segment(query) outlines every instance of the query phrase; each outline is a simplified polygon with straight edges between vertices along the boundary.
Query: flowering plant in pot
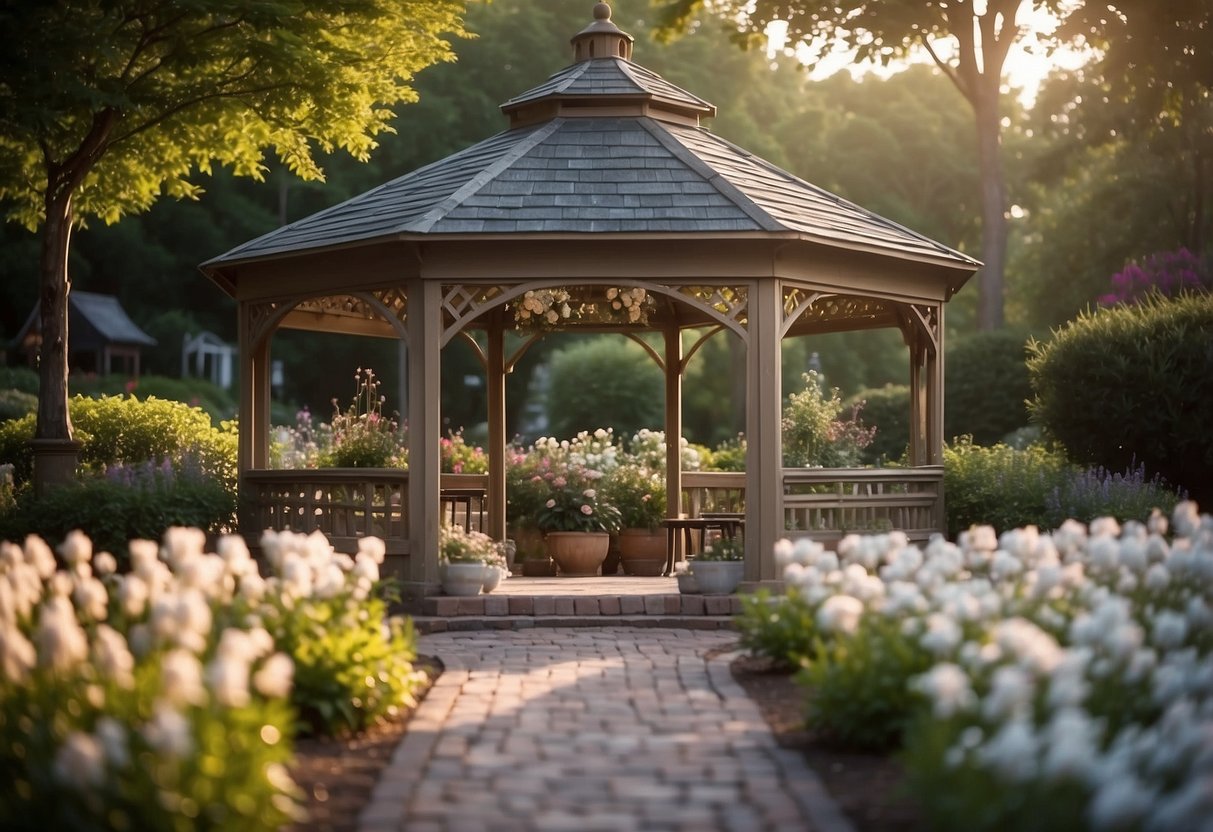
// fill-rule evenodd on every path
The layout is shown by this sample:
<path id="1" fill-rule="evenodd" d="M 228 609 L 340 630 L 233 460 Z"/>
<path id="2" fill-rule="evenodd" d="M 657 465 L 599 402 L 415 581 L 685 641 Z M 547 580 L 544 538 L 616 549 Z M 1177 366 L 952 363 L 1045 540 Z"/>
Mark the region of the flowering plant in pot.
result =
<path id="1" fill-rule="evenodd" d="M 608 554 L 610 532 L 619 530 L 620 512 L 595 485 L 602 475 L 595 470 L 567 464 L 550 472 L 550 478 L 544 479 L 548 486 L 548 497 L 535 516 L 536 526 L 545 533 L 548 551 L 564 575 L 595 575 Z"/>
<path id="2" fill-rule="evenodd" d="M 449 595 L 460 596 L 470 596 L 491 591 L 500 581 L 505 562 L 498 543 L 484 533 L 466 530 L 460 525 L 444 525 L 440 531 L 440 577 L 444 592 Z"/>
<path id="3" fill-rule="evenodd" d="M 660 525 L 666 514 L 666 494 L 664 478 L 660 472 L 635 464 L 621 464 L 604 479 L 603 489 L 611 502 L 619 508 L 621 519 L 621 531 L 619 535 L 619 557 L 625 572 L 630 575 L 659 575 L 664 568 L 667 556 L 667 537 Z"/>

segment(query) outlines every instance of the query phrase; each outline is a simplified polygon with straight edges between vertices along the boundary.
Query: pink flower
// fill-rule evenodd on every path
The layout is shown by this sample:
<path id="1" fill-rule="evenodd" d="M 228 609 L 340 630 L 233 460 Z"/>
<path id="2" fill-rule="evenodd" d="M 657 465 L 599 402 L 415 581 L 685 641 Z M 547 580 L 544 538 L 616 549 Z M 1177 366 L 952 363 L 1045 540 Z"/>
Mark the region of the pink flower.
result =
<path id="1" fill-rule="evenodd" d="M 583 504 L 580 509 L 581 513 L 587 516 L 592 515 L 593 509 L 589 504 Z"/>
<path id="2" fill-rule="evenodd" d="M 544 504 L 548 509 L 555 507 L 556 503 L 555 499 L 550 499 Z"/>
<path id="3" fill-rule="evenodd" d="M 564 477 L 556 476 L 552 481 L 553 486 L 558 488 L 562 488 L 567 485 L 567 481 Z"/>

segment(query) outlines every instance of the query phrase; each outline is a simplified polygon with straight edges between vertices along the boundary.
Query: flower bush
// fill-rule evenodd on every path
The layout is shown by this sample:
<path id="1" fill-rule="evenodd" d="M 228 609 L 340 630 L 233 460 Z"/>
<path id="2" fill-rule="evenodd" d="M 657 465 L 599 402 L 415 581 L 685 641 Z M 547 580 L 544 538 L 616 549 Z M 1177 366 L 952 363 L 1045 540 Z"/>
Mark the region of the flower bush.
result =
<path id="1" fill-rule="evenodd" d="M 566 287 L 559 287 L 530 290 L 513 302 L 515 327 L 554 327 L 564 320 L 581 320 L 606 323 L 647 324 L 649 317 L 656 309 L 656 299 L 643 288 L 612 286 L 605 289 L 600 297 L 586 298 L 574 298 Z"/>
<path id="2" fill-rule="evenodd" d="M 997 535 L 991 527 L 972 527 L 954 545 L 937 536 L 924 550 L 907 544 L 904 535 L 849 536 L 833 554 L 808 541 L 780 543 L 775 554 L 790 588 L 785 598 L 748 601 L 741 631 L 748 644 L 804 666 L 809 726 L 862 746 L 903 741 L 910 783 L 933 829 L 1196 829 L 1213 816 L 1213 756 L 1208 751 L 1213 732 L 1213 519 L 1188 501 L 1176 507 L 1170 522 L 1158 511 L 1145 523 L 1098 519 L 1089 526 L 1070 520 L 1048 535 L 1031 526 Z"/>
<path id="3" fill-rule="evenodd" d="M 784 464 L 790 467 L 853 467 L 858 465 L 862 450 L 872 442 L 876 431 L 861 424 L 860 417 L 861 404 L 854 406 L 846 419 L 840 418 L 844 408 L 837 388 L 833 389 L 828 399 L 824 397 L 819 376 L 814 370 L 803 375 L 804 391 L 791 394 L 783 412 L 782 425 Z"/>
<path id="4" fill-rule="evenodd" d="M 339 410 L 337 399 L 332 400 L 335 412 L 331 425 L 332 438 L 329 450 L 318 458 L 319 467 L 359 467 L 366 468 L 407 467 L 406 433 L 394 419 L 384 416 L 381 410 L 386 398 L 379 393 L 380 384 L 372 368 L 358 368 L 355 374 L 356 390 L 350 404 L 344 411 Z"/>
<path id="5" fill-rule="evenodd" d="M 620 465 L 603 478 L 602 491 L 607 501 L 619 510 L 621 528 L 654 530 L 661 526 L 667 507 L 664 475 L 636 465 Z"/>
<path id="6" fill-rule="evenodd" d="M 441 469 L 444 473 L 467 474 L 483 474 L 488 472 L 488 456 L 481 447 L 468 445 L 465 440 L 461 431 L 448 431 L 448 436 L 440 439 L 440 449 Z"/>
<path id="7" fill-rule="evenodd" d="M 1097 301 L 1102 306 L 1110 306 L 1118 304 L 1135 304 L 1151 293 L 1157 293 L 1168 297 L 1184 292 L 1204 291 L 1213 287 L 1213 277 L 1198 257 L 1186 248 L 1182 247 L 1176 251 L 1158 252 L 1145 257 L 1141 264 L 1131 260 L 1122 271 L 1110 277 L 1111 291 L 1098 297 Z"/>
<path id="8" fill-rule="evenodd" d="M 297 791 L 285 769 L 299 720 L 326 731 L 365 725 L 409 704 L 419 676 L 412 668 L 413 639 L 406 625 L 388 622 L 377 589 L 384 545 L 373 537 L 362 540 L 356 557 L 334 553 L 322 535 L 265 534 L 261 544 L 274 571 L 263 578 L 240 537 L 220 538 L 217 555 L 203 553 L 204 534 L 197 529 L 175 528 L 166 533 L 162 547 L 144 539 L 130 543 L 130 571 L 120 575 L 114 555 L 93 551 L 92 541 L 76 530 L 60 546 L 62 568 L 42 539 L 30 535 L 22 546 L 0 542 L 0 749 L 0 811 L 7 828 L 62 829 L 271 830 L 300 817 Z"/>
<path id="9" fill-rule="evenodd" d="M 739 537 L 722 537 L 710 541 L 702 552 L 694 556 L 693 561 L 719 562 L 724 561 L 744 561 L 744 553 L 743 540 Z"/>

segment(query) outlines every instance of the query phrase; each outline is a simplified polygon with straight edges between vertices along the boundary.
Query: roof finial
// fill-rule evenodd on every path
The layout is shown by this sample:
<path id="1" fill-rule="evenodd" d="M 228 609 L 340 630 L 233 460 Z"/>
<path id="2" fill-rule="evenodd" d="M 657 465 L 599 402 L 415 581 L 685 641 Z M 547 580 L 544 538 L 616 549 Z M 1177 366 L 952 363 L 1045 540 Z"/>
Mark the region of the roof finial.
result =
<path id="1" fill-rule="evenodd" d="M 611 20 L 612 10 L 607 2 L 597 2 L 593 10 L 594 21 L 570 40 L 574 47 L 574 63 L 599 58 L 616 58 L 631 59 L 633 38 L 618 28 Z"/>

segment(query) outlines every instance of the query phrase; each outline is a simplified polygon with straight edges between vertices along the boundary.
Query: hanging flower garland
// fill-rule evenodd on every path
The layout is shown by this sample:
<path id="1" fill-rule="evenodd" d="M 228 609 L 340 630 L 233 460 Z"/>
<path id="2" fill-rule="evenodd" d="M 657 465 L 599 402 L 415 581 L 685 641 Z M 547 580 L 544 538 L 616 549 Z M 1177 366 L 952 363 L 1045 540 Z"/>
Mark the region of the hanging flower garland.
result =
<path id="1" fill-rule="evenodd" d="M 642 287 L 608 287 L 605 291 L 605 300 L 575 300 L 565 287 L 529 290 L 513 302 L 514 320 L 517 328 L 554 327 L 561 323 L 576 320 L 592 323 L 608 323 L 648 325 L 650 314 L 656 311 L 656 299 Z"/>

